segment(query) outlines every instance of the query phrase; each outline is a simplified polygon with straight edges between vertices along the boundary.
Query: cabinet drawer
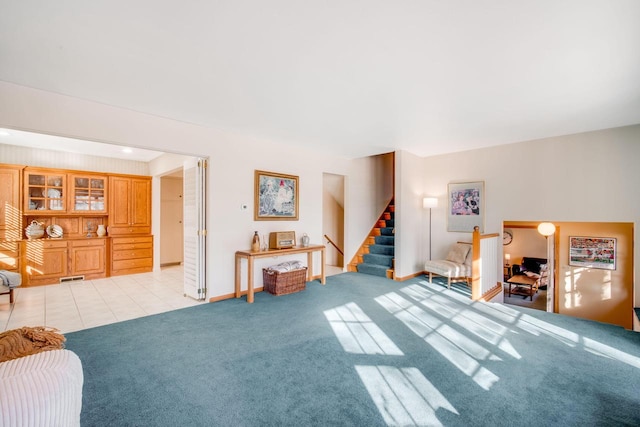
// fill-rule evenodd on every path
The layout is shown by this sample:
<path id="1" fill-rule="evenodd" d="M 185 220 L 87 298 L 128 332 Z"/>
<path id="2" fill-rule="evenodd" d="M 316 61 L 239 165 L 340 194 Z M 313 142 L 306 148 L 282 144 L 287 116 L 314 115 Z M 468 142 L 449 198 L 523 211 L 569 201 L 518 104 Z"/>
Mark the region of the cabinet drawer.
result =
<path id="1" fill-rule="evenodd" d="M 147 243 L 151 244 L 153 241 L 153 236 L 143 236 L 141 237 L 121 237 L 113 238 L 112 241 L 113 245 L 128 244 Z"/>
<path id="2" fill-rule="evenodd" d="M 140 249 L 116 250 L 112 250 L 112 258 L 114 261 L 117 260 L 143 258 L 153 257 L 153 248 L 138 248 Z"/>
<path id="3" fill-rule="evenodd" d="M 36 239 L 34 240 L 30 240 L 25 242 L 27 249 L 27 251 L 41 249 L 63 248 L 67 248 L 68 241 L 64 240 L 44 239 Z"/>
<path id="4" fill-rule="evenodd" d="M 136 268 L 149 267 L 153 267 L 153 262 L 152 258 L 141 258 L 137 259 L 132 259 L 113 261 L 113 270 L 122 270 Z"/>
<path id="5" fill-rule="evenodd" d="M 130 244 L 114 244 L 113 247 L 113 251 L 129 250 L 140 249 L 152 248 L 153 247 L 152 243 L 132 243 Z"/>
<path id="6" fill-rule="evenodd" d="M 151 227 L 147 226 L 131 226 L 127 227 L 109 226 L 108 231 L 109 236 L 118 236 L 136 234 L 147 234 L 151 233 Z"/>
<path id="7" fill-rule="evenodd" d="M 106 241 L 103 239 L 88 239 L 84 240 L 73 240 L 69 243 L 71 243 L 71 247 L 86 247 L 101 246 L 105 246 Z"/>

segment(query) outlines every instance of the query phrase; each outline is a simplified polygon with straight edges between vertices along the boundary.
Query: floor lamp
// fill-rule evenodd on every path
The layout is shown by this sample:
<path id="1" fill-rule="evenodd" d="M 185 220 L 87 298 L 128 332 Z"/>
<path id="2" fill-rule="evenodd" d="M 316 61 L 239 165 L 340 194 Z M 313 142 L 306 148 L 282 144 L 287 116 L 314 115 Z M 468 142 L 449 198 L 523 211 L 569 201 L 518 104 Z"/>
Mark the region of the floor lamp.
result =
<path id="1" fill-rule="evenodd" d="M 438 203 L 438 199 L 434 197 L 426 197 L 424 198 L 423 199 L 423 208 L 425 209 L 429 208 L 429 260 L 433 259 L 432 258 L 431 249 L 432 248 L 431 241 L 432 232 L 431 227 L 432 222 L 431 221 L 432 208 L 433 208 L 437 207 Z"/>

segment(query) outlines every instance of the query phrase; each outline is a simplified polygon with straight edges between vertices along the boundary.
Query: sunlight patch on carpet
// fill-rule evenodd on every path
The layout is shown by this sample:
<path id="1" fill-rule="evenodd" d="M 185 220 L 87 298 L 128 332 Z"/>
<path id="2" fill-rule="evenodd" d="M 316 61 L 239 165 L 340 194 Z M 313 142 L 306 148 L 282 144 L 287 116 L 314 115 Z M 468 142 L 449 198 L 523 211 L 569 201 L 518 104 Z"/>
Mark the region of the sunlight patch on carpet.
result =
<path id="1" fill-rule="evenodd" d="M 377 354 L 399 356 L 404 354 L 393 342 L 362 310 L 356 303 L 349 303 L 323 312 L 343 348 L 348 353 L 373 355 Z"/>
<path id="2" fill-rule="evenodd" d="M 588 338 L 583 338 L 584 342 L 585 350 L 597 355 L 617 360 L 636 368 L 640 368 L 640 358 L 637 357 L 617 349 Z"/>
<path id="3" fill-rule="evenodd" d="M 429 313 L 394 292 L 391 292 L 375 299 L 379 304 L 407 326 L 410 330 L 423 339 L 454 366 L 471 378 L 483 389 L 488 390 L 500 378 L 481 365 L 479 361 L 488 360 L 502 360 L 488 350 L 449 326 L 444 321 Z"/>
<path id="4" fill-rule="evenodd" d="M 497 346 L 500 350 L 517 359 L 521 359 L 521 356 L 505 336 L 509 333 L 509 329 L 471 309 L 460 305 L 448 298 L 442 294 L 434 294 L 430 290 L 425 289 L 418 285 L 413 285 L 400 290 L 428 309 L 452 321 L 481 339 L 492 345 Z"/>
<path id="5" fill-rule="evenodd" d="M 399 368 L 388 366 L 355 366 L 362 381 L 388 426 L 422 425 L 437 426 L 443 425 L 436 416 L 436 410 L 443 409 L 459 415 L 455 408 L 417 368 Z"/>

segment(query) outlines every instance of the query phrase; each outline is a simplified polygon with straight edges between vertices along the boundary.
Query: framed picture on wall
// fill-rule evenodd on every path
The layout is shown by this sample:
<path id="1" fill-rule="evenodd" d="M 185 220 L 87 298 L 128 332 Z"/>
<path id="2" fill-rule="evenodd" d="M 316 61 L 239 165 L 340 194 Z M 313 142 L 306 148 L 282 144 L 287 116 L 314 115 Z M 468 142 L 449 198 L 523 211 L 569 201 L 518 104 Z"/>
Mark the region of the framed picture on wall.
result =
<path id="1" fill-rule="evenodd" d="M 610 270 L 616 270 L 616 239 L 604 237 L 574 237 L 570 236 L 569 239 L 570 242 L 569 265 L 574 266 Z"/>
<path id="2" fill-rule="evenodd" d="M 299 191 L 298 176 L 255 170 L 254 208 L 254 220 L 298 220 L 298 214 L 299 202 L 298 197 Z"/>
<path id="3" fill-rule="evenodd" d="M 447 213 L 448 223 L 448 231 L 455 232 L 473 232 L 475 226 L 478 226 L 481 233 L 484 232 L 484 219 L 485 215 L 484 192 L 484 181 L 478 181 L 476 182 L 452 183 L 448 184 L 448 209 Z"/>

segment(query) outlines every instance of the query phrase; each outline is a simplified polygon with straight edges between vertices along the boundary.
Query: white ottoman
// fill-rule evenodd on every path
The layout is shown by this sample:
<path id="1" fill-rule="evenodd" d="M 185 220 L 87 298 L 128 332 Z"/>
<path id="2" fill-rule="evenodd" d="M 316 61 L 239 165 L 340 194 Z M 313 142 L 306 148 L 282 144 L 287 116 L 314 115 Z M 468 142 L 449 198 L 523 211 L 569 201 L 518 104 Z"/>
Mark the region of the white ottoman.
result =
<path id="1" fill-rule="evenodd" d="M 46 351 L 0 363 L 0 427 L 17 426 L 80 426 L 80 415 L 82 403 L 83 372 L 81 362 L 78 356 L 71 351 L 65 349 Z"/>

